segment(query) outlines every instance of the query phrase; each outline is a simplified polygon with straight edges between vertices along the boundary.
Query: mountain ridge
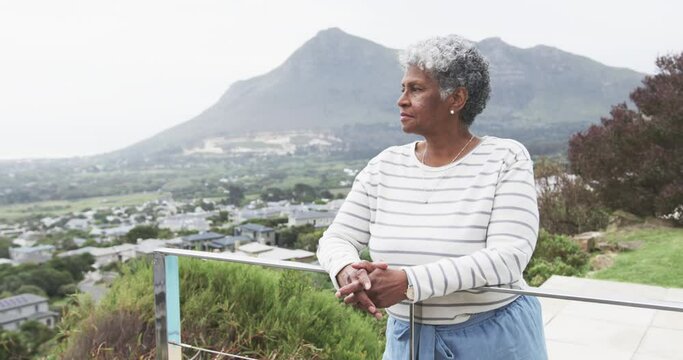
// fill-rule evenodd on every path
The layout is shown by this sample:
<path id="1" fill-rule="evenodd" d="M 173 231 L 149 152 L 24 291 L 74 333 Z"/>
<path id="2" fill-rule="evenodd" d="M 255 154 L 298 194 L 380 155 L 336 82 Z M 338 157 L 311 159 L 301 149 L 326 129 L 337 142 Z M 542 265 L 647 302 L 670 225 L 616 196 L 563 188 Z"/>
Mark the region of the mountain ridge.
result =
<path id="1" fill-rule="evenodd" d="M 396 102 L 402 72 L 397 60 L 397 50 L 345 32 L 338 28 L 330 28 L 319 32 L 297 49 L 279 66 L 266 73 L 231 84 L 215 104 L 187 121 L 112 154 L 126 156 L 150 156 L 182 153 L 183 148 L 196 145 L 209 137 L 241 135 L 260 131 L 323 130 L 353 124 L 398 123 Z M 476 45 L 491 63 L 492 97 L 484 112 L 475 121 L 475 130 L 504 136 L 524 129 L 551 128 L 565 129 L 554 135 L 565 136 L 597 121 L 609 112 L 611 105 L 628 100 L 628 93 L 639 84 L 644 75 L 628 69 L 609 67 L 581 55 L 572 54 L 547 45 L 539 45 L 525 49 L 506 44 L 499 36 L 480 40 Z"/>

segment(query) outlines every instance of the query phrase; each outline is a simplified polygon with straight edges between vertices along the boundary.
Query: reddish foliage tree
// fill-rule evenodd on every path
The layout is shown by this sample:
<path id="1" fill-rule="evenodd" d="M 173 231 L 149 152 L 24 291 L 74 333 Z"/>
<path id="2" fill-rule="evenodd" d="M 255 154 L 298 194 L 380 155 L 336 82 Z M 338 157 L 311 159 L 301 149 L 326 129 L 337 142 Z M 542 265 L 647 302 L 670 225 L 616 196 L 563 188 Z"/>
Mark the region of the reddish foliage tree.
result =
<path id="1" fill-rule="evenodd" d="M 622 209 L 641 216 L 670 214 L 683 204 L 683 53 L 658 58 L 656 62 L 659 69 L 659 74 L 644 77 L 643 85 L 635 89 L 629 96 L 638 109 L 632 110 L 622 103 L 613 107 L 609 117 L 601 119 L 601 125 L 594 125 L 585 131 L 572 136 L 569 143 L 569 158 L 572 170 L 590 182 L 604 202 L 613 209 Z"/>

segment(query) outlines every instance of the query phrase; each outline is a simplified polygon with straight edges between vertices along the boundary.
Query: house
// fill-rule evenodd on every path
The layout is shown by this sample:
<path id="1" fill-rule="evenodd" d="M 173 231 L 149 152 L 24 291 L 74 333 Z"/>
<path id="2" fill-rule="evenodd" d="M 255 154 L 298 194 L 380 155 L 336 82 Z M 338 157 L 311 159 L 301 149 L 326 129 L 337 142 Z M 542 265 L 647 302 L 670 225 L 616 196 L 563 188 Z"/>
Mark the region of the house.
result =
<path id="1" fill-rule="evenodd" d="M 40 222 L 45 228 L 48 228 L 55 224 L 62 219 L 59 217 L 51 218 L 53 217 L 45 217 L 41 219 Z"/>
<path id="2" fill-rule="evenodd" d="M 175 238 L 167 240 L 163 239 L 151 239 L 139 240 L 135 247 L 135 256 L 146 256 L 150 257 L 156 249 L 161 248 L 178 247 L 182 246 L 182 238 Z"/>
<path id="3" fill-rule="evenodd" d="M 159 223 L 159 228 L 164 228 L 176 232 L 184 230 L 204 232 L 209 230 L 210 226 L 209 222 L 205 219 L 215 214 L 215 212 L 204 212 L 200 213 L 194 213 L 174 215 L 162 219 Z"/>
<path id="4" fill-rule="evenodd" d="M 135 245 L 131 244 L 124 244 L 115 246 L 99 248 L 95 247 L 91 247 L 89 252 L 92 254 L 95 259 L 94 267 L 98 268 L 113 262 L 124 262 L 135 256 Z"/>
<path id="5" fill-rule="evenodd" d="M 0 299 L 0 329 L 7 331 L 17 331 L 23 322 L 31 320 L 41 322 L 50 328 L 54 327 L 57 317 L 57 313 L 48 310 L 48 299 L 41 296 L 27 293 L 10 297 L 4 299 Z"/>
<path id="6" fill-rule="evenodd" d="M 234 232 L 234 236 L 245 236 L 249 238 L 253 241 L 256 241 L 262 244 L 269 245 L 275 245 L 275 233 L 274 229 L 259 224 L 247 223 L 247 224 L 236 226 Z"/>
<path id="7" fill-rule="evenodd" d="M 226 236 L 219 239 L 213 240 L 208 243 L 208 247 L 211 251 L 218 252 L 233 251 L 237 248 L 243 243 L 247 243 L 251 241 L 250 237 L 242 236 Z"/>
<path id="8" fill-rule="evenodd" d="M 296 261 L 309 263 L 316 260 L 315 254 L 309 251 L 297 249 L 289 249 L 272 246 L 264 245 L 256 242 L 252 242 L 238 247 L 235 251 L 235 254 L 266 259 L 277 260 Z"/>
<path id="9" fill-rule="evenodd" d="M 5 237 L 13 237 L 18 236 L 25 232 L 25 230 L 17 225 L 12 226 L 8 225 L 0 225 L 0 236 Z"/>
<path id="10" fill-rule="evenodd" d="M 13 244 L 20 247 L 31 247 L 35 245 L 41 238 L 45 236 L 44 232 L 34 231 L 25 231 L 12 241 Z"/>
<path id="11" fill-rule="evenodd" d="M 89 221 L 86 219 L 77 218 L 73 218 L 68 221 L 65 225 L 66 228 L 72 230 L 86 230 L 89 226 Z"/>
<path id="12" fill-rule="evenodd" d="M 39 246 L 31 247 L 27 247 L 9 248 L 10 258 L 18 263 L 40 263 L 45 262 L 51 259 L 55 248 L 53 245 L 41 245 Z"/>
<path id="13" fill-rule="evenodd" d="M 134 226 L 132 225 L 120 225 L 115 227 L 109 228 L 94 228 L 90 231 L 89 235 L 96 237 L 96 242 L 102 242 L 102 240 L 112 240 L 119 237 L 125 236 Z"/>
<path id="14" fill-rule="evenodd" d="M 182 237 L 182 242 L 181 247 L 184 249 L 196 249 L 208 251 L 210 249 L 209 245 L 212 241 L 221 239 L 225 238 L 225 235 L 213 232 L 206 232 Z"/>
<path id="15" fill-rule="evenodd" d="M 300 226 L 308 224 L 312 225 L 315 227 L 325 227 L 331 225 L 336 215 L 336 212 L 308 211 L 302 212 L 296 212 L 289 215 L 288 220 L 288 227 L 296 226 Z"/>
<path id="16" fill-rule="evenodd" d="M 12 260 L 4 258 L 0 258 L 0 266 L 5 265 L 9 265 L 14 266 L 18 265 L 17 263 Z"/>
<path id="17" fill-rule="evenodd" d="M 243 209 L 237 212 L 236 217 L 236 222 L 242 222 L 247 221 L 253 219 L 276 218 L 284 216 L 288 210 L 286 207 L 280 206 L 268 206 L 263 208 L 253 209 Z"/>
<path id="18" fill-rule="evenodd" d="M 97 247 L 86 247 L 64 252 L 56 256 L 63 257 L 74 256 L 86 253 L 90 253 L 93 257 L 95 261 L 93 265 L 96 268 L 115 262 L 124 262 L 136 256 L 136 246 L 132 244 L 124 244 L 116 246 L 99 248 Z"/>

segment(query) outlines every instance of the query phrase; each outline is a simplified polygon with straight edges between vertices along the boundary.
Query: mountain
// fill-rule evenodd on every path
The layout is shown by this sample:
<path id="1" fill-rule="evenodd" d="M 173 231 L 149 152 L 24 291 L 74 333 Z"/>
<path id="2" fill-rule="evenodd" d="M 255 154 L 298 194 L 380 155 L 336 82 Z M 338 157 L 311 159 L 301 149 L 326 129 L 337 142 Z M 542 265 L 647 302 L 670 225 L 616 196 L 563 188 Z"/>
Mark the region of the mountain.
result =
<path id="1" fill-rule="evenodd" d="M 206 138 L 241 135 L 261 131 L 280 131 L 304 129 L 329 129 L 351 124 L 395 124 L 398 130 L 396 101 L 399 94 L 402 71 L 397 61 L 397 50 L 348 34 L 337 28 L 331 28 L 320 32 L 298 49 L 281 65 L 266 74 L 232 84 L 215 105 L 188 121 L 115 153 L 124 156 L 150 156 L 180 152 L 185 148 L 201 144 Z M 627 100 L 629 92 L 640 83 L 643 75 L 632 70 L 609 67 L 585 57 L 572 54 L 547 46 L 538 46 L 527 49 L 513 47 L 496 37 L 479 41 L 478 46 L 491 63 L 492 97 L 485 111 L 475 122 L 475 131 L 480 134 L 486 133 L 507 136 L 523 136 L 538 130 L 543 131 L 543 141 L 548 136 L 565 143 L 568 135 L 583 128 L 608 113 L 611 105 Z"/>

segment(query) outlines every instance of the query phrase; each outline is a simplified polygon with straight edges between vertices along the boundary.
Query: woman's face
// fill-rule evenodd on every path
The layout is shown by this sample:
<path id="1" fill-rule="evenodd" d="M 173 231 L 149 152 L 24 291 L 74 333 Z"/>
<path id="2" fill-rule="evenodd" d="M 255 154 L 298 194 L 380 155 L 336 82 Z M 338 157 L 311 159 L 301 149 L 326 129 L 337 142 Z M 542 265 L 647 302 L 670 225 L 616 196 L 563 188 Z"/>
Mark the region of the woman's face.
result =
<path id="1" fill-rule="evenodd" d="M 400 116 L 403 131 L 407 133 L 412 133 L 422 135 L 440 131 L 448 126 L 449 108 L 449 104 L 447 100 L 442 100 L 440 96 L 438 82 L 426 72 L 415 66 L 409 66 L 406 70 L 401 83 L 402 92 L 397 103 L 401 111 Z"/>

